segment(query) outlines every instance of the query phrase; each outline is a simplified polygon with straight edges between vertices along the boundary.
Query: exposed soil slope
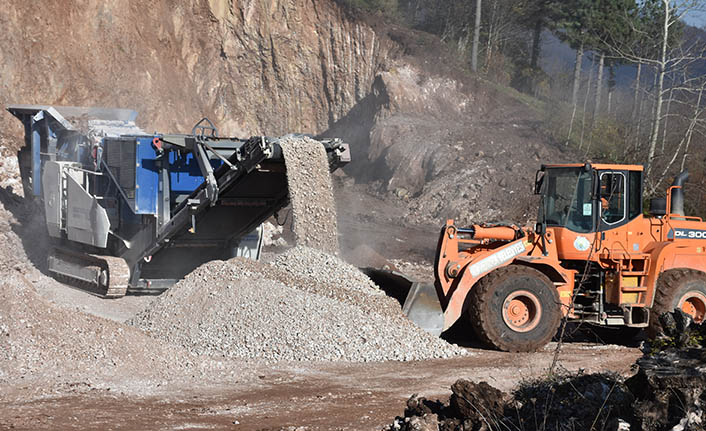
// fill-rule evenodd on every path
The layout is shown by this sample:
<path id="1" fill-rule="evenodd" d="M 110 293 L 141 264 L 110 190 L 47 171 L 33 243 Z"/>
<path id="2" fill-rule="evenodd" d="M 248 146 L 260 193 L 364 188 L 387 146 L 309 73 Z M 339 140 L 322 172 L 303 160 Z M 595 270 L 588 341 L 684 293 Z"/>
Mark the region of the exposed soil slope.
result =
<path id="1" fill-rule="evenodd" d="M 89 0 L 78 2 L 54 2 L 38 6 L 21 0 L 9 0 L 0 11 L 0 106 L 15 103 L 131 107 L 140 113 L 140 124 L 165 132 L 187 132 L 204 115 L 209 116 L 224 134 L 246 135 L 265 133 L 275 136 L 290 132 L 316 132 L 324 130 L 367 94 L 381 63 L 394 45 L 380 39 L 368 25 L 349 18 L 334 2 L 305 0 L 230 1 L 222 0 L 131 2 L 123 0 Z M 5 112 L 0 115 L 0 125 L 4 131 L 8 126 L 20 136 L 20 124 Z"/>

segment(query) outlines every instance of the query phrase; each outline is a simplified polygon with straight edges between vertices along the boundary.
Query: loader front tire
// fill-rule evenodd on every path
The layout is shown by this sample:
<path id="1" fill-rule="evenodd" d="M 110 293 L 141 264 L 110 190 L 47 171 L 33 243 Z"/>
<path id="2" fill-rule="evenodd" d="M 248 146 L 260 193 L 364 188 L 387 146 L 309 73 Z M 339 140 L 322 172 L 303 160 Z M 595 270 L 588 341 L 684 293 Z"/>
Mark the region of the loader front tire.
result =
<path id="1" fill-rule="evenodd" d="M 531 352 L 543 347 L 550 341 L 557 331 L 561 320 L 560 298 L 556 289 L 549 278 L 534 268 L 518 265 L 511 265 L 496 270 L 485 276 L 471 289 L 468 313 L 472 327 L 480 340 L 491 346 L 503 351 L 516 352 Z"/>
<path id="2" fill-rule="evenodd" d="M 661 324 L 658 318 L 661 314 L 679 309 L 691 316 L 696 323 L 703 323 L 706 319 L 706 273 L 694 270 L 684 269 L 667 270 L 661 274 L 657 282 L 654 303 L 650 313 L 650 323 L 648 329 L 648 334 L 652 339 L 662 331 Z"/>

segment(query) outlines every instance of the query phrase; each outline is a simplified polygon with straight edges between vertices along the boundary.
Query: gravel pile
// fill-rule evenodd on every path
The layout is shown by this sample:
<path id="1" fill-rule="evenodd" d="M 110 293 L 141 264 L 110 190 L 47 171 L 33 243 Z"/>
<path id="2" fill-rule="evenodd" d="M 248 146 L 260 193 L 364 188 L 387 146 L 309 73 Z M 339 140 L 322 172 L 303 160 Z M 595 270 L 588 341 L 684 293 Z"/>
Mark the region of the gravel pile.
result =
<path id="1" fill-rule="evenodd" d="M 5 188 L 10 188 L 16 193 L 20 195 L 22 194 L 22 189 L 16 152 L 9 149 L 12 148 L 12 141 L 0 133 L 0 187 Z"/>
<path id="2" fill-rule="evenodd" d="M 422 331 L 403 316 L 396 301 L 386 296 L 364 275 L 336 258 L 309 248 L 297 247 L 278 257 L 269 264 L 237 258 L 226 262 L 211 262 L 202 266 L 172 288 L 129 322 L 148 331 L 151 335 L 179 345 L 194 353 L 270 361 L 288 360 L 301 361 L 355 361 L 359 362 L 393 360 L 405 361 L 447 357 L 464 354 L 464 350 Z"/>
<path id="3" fill-rule="evenodd" d="M 54 282 L 34 268 L 22 242 L 15 232 L 16 217 L 0 203 L 0 269 L 0 388 L 3 383 L 38 381 L 47 389 L 52 385 L 79 381 L 91 384 L 129 387 L 136 391 L 170 381 L 179 376 L 201 375 L 200 371 L 207 371 L 211 365 L 201 362 L 184 350 L 152 338 L 135 328 L 84 313 L 77 309 L 62 308 L 51 303 L 37 292 L 44 284 Z M 34 207 L 21 201 L 17 203 L 8 191 L 0 189 L 0 201 L 10 204 L 17 217 L 30 218 L 26 211 Z"/>
<path id="4" fill-rule="evenodd" d="M 315 286 L 322 286 L 328 289 L 333 286 L 349 291 L 362 292 L 368 295 L 385 295 L 382 291 L 364 274 L 355 267 L 345 262 L 337 257 L 315 249 L 300 246 L 276 256 L 271 265 L 290 276 L 305 279 Z M 318 293 L 323 292 L 318 289 Z"/>
<path id="5" fill-rule="evenodd" d="M 56 381 L 71 381 L 75 379 L 91 382 L 109 379 L 124 380 L 127 375 L 131 378 L 160 381 L 170 380 L 175 373 L 182 374 L 195 365 L 195 358 L 191 358 L 187 352 L 151 338 L 133 328 L 83 313 L 54 306 L 38 295 L 33 286 L 17 270 L 4 274 L 0 287 L 0 379 L 25 380 L 36 379 Z"/>
<path id="6" fill-rule="evenodd" d="M 293 231 L 295 235 L 296 244 L 313 247 L 332 254 L 338 254 L 339 250 L 337 232 L 336 214 L 328 162 L 325 149 L 321 143 L 307 137 L 290 135 L 279 139 L 279 143 L 282 147 L 285 160 L 290 198 L 293 212 Z"/>

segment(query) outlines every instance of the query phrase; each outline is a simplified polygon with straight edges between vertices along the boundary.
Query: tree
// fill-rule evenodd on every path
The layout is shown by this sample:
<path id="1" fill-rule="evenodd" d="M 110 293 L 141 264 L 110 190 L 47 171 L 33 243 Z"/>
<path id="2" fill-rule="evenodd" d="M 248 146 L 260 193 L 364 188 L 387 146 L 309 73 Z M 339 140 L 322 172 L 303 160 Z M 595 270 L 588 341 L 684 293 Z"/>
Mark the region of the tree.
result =
<path id="1" fill-rule="evenodd" d="M 696 44 L 686 47 L 675 43 L 683 28 L 681 19 L 685 13 L 701 4 L 701 0 L 686 0 L 676 3 L 669 0 L 646 0 L 640 4 L 639 18 L 631 29 L 638 35 L 636 43 L 628 44 L 622 42 L 616 34 L 606 34 L 604 39 L 616 56 L 639 65 L 649 65 L 655 69 L 654 102 L 646 156 L 644 160 L 645 166 L 645 176 L 650 184 L 648 192 L 653 193 L 666 172 L 658 178 L 652 178 L 657 157 L 657 145 L 660 138 L 661 125 L 665 117 L 663 112 L 666 95 L 673 90 L 673 86 L 666 89 L 665 76 L 687 66 L 695 61 L 704 60 L 703 44 Z M 694 92 L 694 82 L 702 80 L 700 75 L 692 78 L 685 72 L 682 82 L 677 85 L 687 92 Z M 676 158 L 676 153 L 667 164 L 668 168 Z M 679 152 L 682 146 L 678 145 L 675 153 Z"/>
<path id="2" fill-rule="evenodd" d="M 472 51 L 472 59 L 471 63 L 473 72 L 477 72 L 477 62 L 479 42 L 480 33 L 481 17 L 481 0 L 476 0 L 475 21 L 473 42 Z"/>
<path id="3" fill-rule="evenodd" d="M 553 30 L 556 36 L 561 40 L 569 44 L 572 48 L 576 50 L 576 57 L 573 76 L 572 95 L 571 102 L 572 106 L 576 106 L 578 99 L 578 94 L 582 61 L 585 50 L 592 47 L 591 35 L 589 31 L 590 18 L 592 14 L 592 10 L 595 6 L 595 0 L 570 0 L 563 2 L 557 2 L 552 5 L 552 13 L 555 18 L 555 23 Z"/>
<path id="4" fill-rule="evenodd" d="M 661 29 L 661 44 L 659 57 L 653 62 L 657 69 L 657 81 L 655 109 L 646 164 L 646 177 L 649 177 L 654 165 L 655 152 L 660 129 L 664 89 L 664 78 L 667 71 L 668 61 L 667 54 L 670 29 L 676 21 L 678 14 L 675 6 L 670 5 L 669 0 L 662 0 L 663 9 L 662 11 L 663 17 Z"/>
<path id="5" fill-rule="evenodd" d="M 598 74 L 593 115 L 594 121 L 600 112 L 603 86 L 603 72 L 607 56 L 611 57 L 613 53 L 613 40 L 622 41 L 629 40 L 631 36 L 637 9 L 637 3 L 633 0 L 597 0 L 589 11 L 588 27 L 593 47 L 599 56 Z"/>
<path id="6" fill-rule="evenodd" d="M 644 0 L 638 9 L 635 18 L 631 21 L 632 29 L 631 36 L 621 43 L 619 51 L 625 51 L 631 54 L 631 60 L 636 66 L 630 120 L 636 124 L 635 135 L 636 142 L 640 140 L 639 132 L 640 128 L 642 103 L 640 102 L 641 90 L 641 82 L 644 63 L 643 59 L 657 60 L 660 51 L 664 18 L 664 6 L 662 0 Z M 671 25 L 668 37 L 668 47 L 676 47 L 682 39 L 684 25 L 679 20 Z M 615 45 L 618 41 L 610 41 Z"/>
<path id="7" fill-rule="evenodd" d="M 530 30 L 532 34 L 532 41 L 530 53 L 529 65 L 531 69 L 537 69 L 541 51 L 541 34 L 544 29 L 550 27 L 553 23 L 555 18 L 554 13 L 557 4 L 562 2 L 556 0 L 526 0 L 519 3 L 518 8 L 519 14 L 524 17 L 523 21 Z"/>
<path id="8" fill-rule="evenodd" d="M 567 1 L 554 3 L 552 6 L 555 19 L 554 32 L 559 39 L 569 44 L 572 48 L 576 50 L 576 57 L 574 65 L 571 102 L 572 112 L 569 123 L 569 129 L 566 141 L 567 146 L 571 139 L 578 101 L 578 97 L 581 75 L 582 62 L 585 49 L 590 49 L 591 45 L 590 36 L 588 29 L 589 20 L 595 3 L 593 0 L 569 0 Z"/>
<path id="9" fill-rule="evenodd" d="M 554 22 L 553 29 L 556 35 L 576 50 L 576 58 L 574 68 L 571 103 L 572 111 L 566 145 L 570 142 L 577 107 L 582 63 L 585 50 L 592 50 L 597 51 L 598 61 L 598 73 L 596 84 L 595 100 L 592 119 L 596 118 L 600 109 L 603 81 L 603 71 L 609 49 L 607 45 L 602 42 L 606 33 L 627 35 L 629 31 L 624 20 L 633 14 L 632 10 L 636 7 L 633 0 L 568 0 L 550 5 Z"/>

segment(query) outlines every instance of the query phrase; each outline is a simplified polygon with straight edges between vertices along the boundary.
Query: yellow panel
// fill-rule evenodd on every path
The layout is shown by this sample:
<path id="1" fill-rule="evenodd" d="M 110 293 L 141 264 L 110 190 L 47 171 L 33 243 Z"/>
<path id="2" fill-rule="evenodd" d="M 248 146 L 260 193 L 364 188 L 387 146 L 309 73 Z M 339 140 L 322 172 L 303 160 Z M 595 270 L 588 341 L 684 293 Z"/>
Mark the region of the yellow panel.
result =
<path id="1" fill-rule="evenodd" d="M 632 292 L 630 293 L 623 293 L 622 295 L 622 299 L 621 303 L 624 304 L 634 304 L 638 302 L 638 297 L 639 293 L 637 292 Z"/>
<path id="2" fill-rule="evenodd" d="M 622 286 L 625 287 L 638 287 L 638 277 L 636 276 L 625 276 L 623 277 L 622 278 Z"/>

